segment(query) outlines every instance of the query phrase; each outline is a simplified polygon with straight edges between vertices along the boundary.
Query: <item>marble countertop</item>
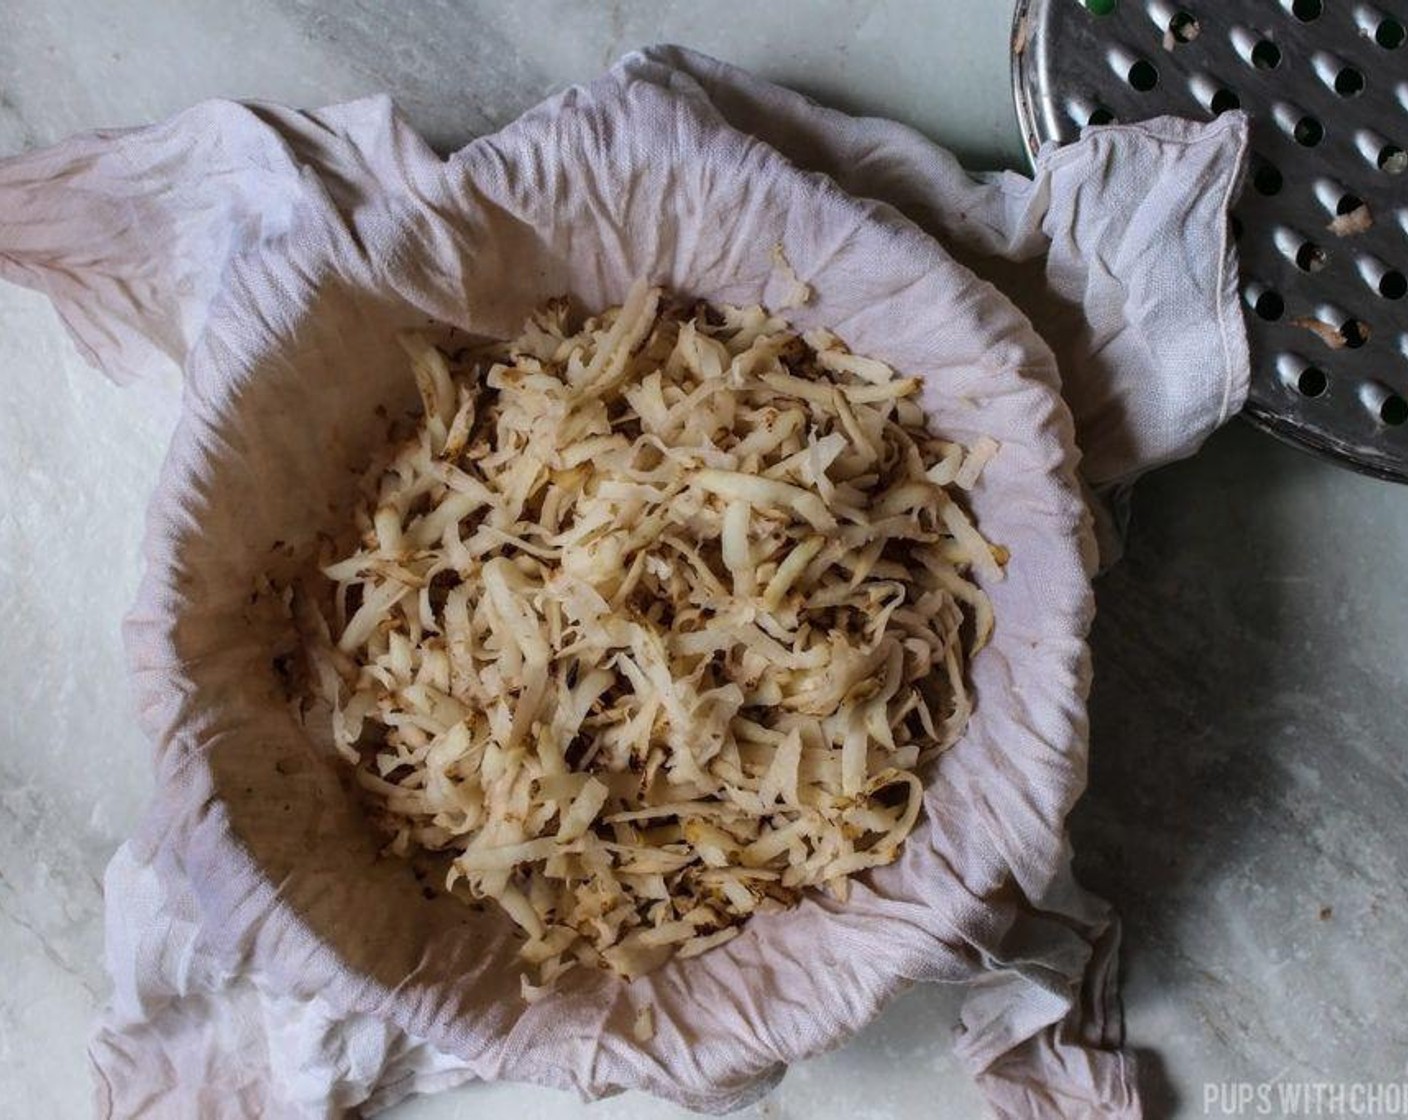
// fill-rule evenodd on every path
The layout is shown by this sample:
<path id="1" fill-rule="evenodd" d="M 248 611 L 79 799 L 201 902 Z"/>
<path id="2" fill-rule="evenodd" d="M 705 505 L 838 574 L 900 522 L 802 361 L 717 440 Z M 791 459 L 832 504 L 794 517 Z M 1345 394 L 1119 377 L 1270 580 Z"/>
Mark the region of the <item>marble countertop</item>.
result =
<path id="1" fill-rule="evenodd" d="M 1098 584 L 1090 790 L 1072 819 L 1079 872 L 1125 916 L 1125 999 L 1130 1044 L 1141 1053 L 1150 1116 L 1207 1116 L 1206 1086 L 1229 1081 L 1408 1082 L 1408 718 L 1408 630 L 1402 574 L 1408 554 L 1408 491 L 1322 464 L 1234 422 L 1194 460 L 1157 472 L 1137 487 L 1127 558 Z M 177 5 L 128 0 L 8 0 L 0 9 L 0 157 L 82 130 L 152 121 L 208 96 L 255 97 L 313 106 L 387 89 L 436 146 L 454 147 L 645 42 L 679 41 L 744 65 L 842 108 L 905 119 L 978 166 L 1019 165 L 1021 154 L 1007 86 L 1008 5 L 992 0 L 817 0 L 807 3 L 533 0 L 385 5 L 368 0 L 195 0 Z M 0 285 L 0 361 L 8 400 L 0 413 L 0 1002 L 0 1116 L 78 1117 L 90 1113 L 84 1046 L 107 987 L 101 961 L 102 867 L 137 820 L 150 788 L 148 750 L 130 711 L 118 627 L 139 579 L 142 512 L 178 411 L 179 383 L 174 371 L 119 390 L 82 363 L 41 296 Z M 981 1105 L 950 1050 L 958 993 L 932 988 L 910 992 L 846 1049 L 798 1066 L 753 1115 L 772 1118 L 974 1117 Z M 400 1106 L 397 1120 L 466 1116 L 656 1118 L 677 1112 L 633 1094 L 588 1107 L 554 1091 L 503 1085 L 470 1088 Z"/>

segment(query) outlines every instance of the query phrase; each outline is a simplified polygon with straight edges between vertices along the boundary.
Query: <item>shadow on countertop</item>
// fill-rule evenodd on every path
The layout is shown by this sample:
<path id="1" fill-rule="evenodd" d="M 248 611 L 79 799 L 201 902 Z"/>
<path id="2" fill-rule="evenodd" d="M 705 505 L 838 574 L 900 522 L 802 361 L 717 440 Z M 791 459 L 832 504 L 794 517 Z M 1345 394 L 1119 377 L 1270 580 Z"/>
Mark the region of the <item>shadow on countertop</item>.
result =
<path id="1" fill-rule="evenodd" d="M 1354 475 L 1276 443 L 1240 422 L 1214 436 L 1200 456 L 1152 474 L 1137 486 L 1126 556 L 1097 582 L 1089 789 L 1071 819 L 1079 881 L 1114 904 L 1124 922 L 1124 977 L 1130 1044 L 1139 1052 L 1147 1116 L 1201 1115 L 1207 1086 L 1222 1081 L 1400 1079 L 1404 1028 L 1391 1009 L 1408 995 L 1408 974 L 1383 962 L 1404 957 L 1405 790 L 1403 676 L 1408 637 L 1399 573 L 1408 554 L 1408 490 Z"/>

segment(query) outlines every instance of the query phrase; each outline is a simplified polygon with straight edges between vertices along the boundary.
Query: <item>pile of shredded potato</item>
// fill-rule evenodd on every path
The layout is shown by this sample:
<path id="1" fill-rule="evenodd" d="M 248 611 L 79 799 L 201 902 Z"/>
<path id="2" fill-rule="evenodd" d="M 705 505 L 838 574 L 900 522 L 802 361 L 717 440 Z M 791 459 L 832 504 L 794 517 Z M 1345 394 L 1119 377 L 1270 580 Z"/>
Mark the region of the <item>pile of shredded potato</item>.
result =
<path id="1" fill-rule="evenodd" d="M 792 905 L 804 887 L 825 887 L 844 899 L 848 875 L 892 861 L 922 808 L 919 766 L 958 738 L 970 713 L 964 663 L 990 636 L 993 613 L 971 575 L 1000 578 L 1005 552 L 986 543 L 952 495 L 972 486 L 997 444 L 983 439 L 969 451 L 926 434 L 915 381 L 850 351 L 829 331 L 799 335 L 763 310 L 684 305 L 640 284 L 623 305 L 575 326 L 563 301 L 537 311 L 516 340 L 447 355 L 419 335 L 404 338 L 425 407 L 420 430 L 368 479 L 359 549 L 322 567 L 333 588 L 322 611 L 303 600 L 312 692 L 331 708 L 333 735 L 392 837 L 393 853 L 445 852 L 451 892 L 496 902 L 525 933 L 523 993 L 531 1000 L 576 963 L 607 967 L 628 978 L 728 941 L 752 912 Z"/>

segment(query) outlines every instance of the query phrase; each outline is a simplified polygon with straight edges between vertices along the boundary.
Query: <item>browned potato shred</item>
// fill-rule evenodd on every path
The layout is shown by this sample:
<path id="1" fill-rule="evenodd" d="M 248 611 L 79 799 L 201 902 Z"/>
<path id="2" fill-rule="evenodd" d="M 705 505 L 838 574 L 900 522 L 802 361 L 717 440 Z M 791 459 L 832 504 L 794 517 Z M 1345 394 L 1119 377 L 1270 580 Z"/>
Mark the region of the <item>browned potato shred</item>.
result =
<path id="1" fill-rule="evenodd" d="M 468 899 L 493 899 L 523 931 L 524 995 L 534 999 L 573 965 L 605 966 L 627 978 L 728 941 L 752 912 L 792 905 L 805 887 L 825 887 L 844 899 L 849 875 L 893 860 L 922 808 L 919 767 L 958 739 L 970 712 L 964 665 L 991 633 L 992 609 L 971 575 L 1000 578 L 1005 552 L 988 546 L 956 499 L 998 448 L 988 439 L 967 450 L 927 434 L 914 380 L 850 352 L 829 331 L 799 335 L 763 310 L 690 306 L 639 283 L 624 304 L 577 325 L 562 301 L 543 307 L 515 340 L 447 356 L 418 335 L 404 338 L 425 406 L 421 427 L 367 483 L 359 549 L 322 567 L 333 594 L 301 599 L 314 697 L 330 707 L 333 740 L 374 802 L 394 853 L 445 852 L 448 889 Z"/>

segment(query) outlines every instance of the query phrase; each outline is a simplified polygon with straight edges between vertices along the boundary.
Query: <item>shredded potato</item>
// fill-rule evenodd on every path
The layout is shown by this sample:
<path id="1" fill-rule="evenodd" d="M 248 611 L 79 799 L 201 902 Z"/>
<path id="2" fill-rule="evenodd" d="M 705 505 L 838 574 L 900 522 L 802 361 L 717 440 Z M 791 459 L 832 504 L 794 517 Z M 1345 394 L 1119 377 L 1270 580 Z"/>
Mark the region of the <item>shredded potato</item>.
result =
<path id="1" fill-rule="evenodd" d="M 443 853 L 448 890 L 469 900 L 492 899 L 523 932 L 524 999 L 539 999 L 572 966 L 608 967 L 626 978 L 727 942 L 751 913 L 792 905 L 807 887 L 846 897 L 847 876 L 893 861 L 922 809 L 921 767 L 961 735 L 971 709 L 964 666 L 990 635 L 993 611 L 971 574 L 1000 579 L 1006 551 L 988 545 L 956 499 L 999 448 L 985 439 L 970 452 L 927 434 L 914 379 L 898 378 L 882 362 L 853 355 L 828 331 L 800 336 L 764 310 L 687 306 L 639 283 L 623 305 L 574 326 L 561 300 L 534 313 L 518 339 L 447 354 L 414 333 L 403 338 L 424 406 L 420 428 L 368 477 L 355 551 L 323 557 L 321 587 L 306 585 L 298 599 L 311 698 L 329 708 L 333 742 L 354 769 L 396 854 Z"/>

